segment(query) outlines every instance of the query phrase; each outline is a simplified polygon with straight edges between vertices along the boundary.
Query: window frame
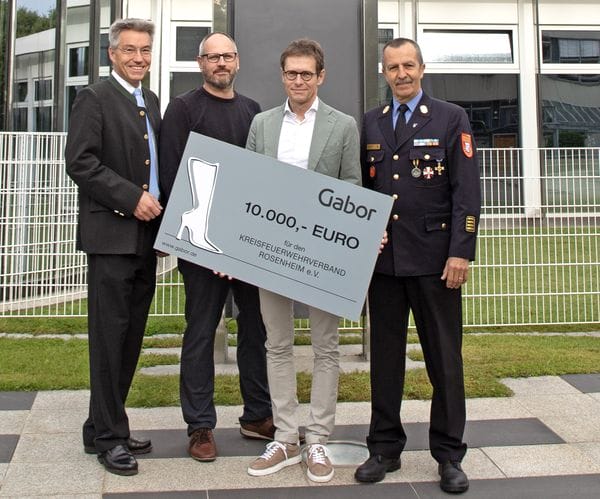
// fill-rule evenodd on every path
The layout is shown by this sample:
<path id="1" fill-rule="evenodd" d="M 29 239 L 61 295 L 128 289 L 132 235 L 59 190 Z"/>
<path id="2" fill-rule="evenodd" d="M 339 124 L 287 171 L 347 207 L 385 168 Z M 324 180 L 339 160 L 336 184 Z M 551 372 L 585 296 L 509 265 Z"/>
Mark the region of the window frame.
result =
<path id="1" fill-rule="evenodd" d="M 542 25 L 538 27 L 538 40 L 540 49 L 539 54 L 539 65 L 541 74 L 600 74 L 600 63 L 589 63 L 585 64 L 577 63 L 544 63 L 542 46 L 543 42 L 543 31 L 566 31 L 570 32 L 585 31 L 596 31 L 600 32 L 600 26 L 570 25 Z"/>
<path id="2" fill-rule="evenodd" d="M 492 25 L 454 24 L 450 25 L 444 24 L 420 24 L 417 29 L 417 41 L 419 44 L 424 37 L 426 31 L 451 32 L 451 31 L 462 32 L 473 32 L 473 33 L 494 31 L 511 33 L 513 63 L 492 63 L 484 62 L 480 63 L 458 62 L 425 62 L 428 72 L 435 73 L 492 73 L 496 74 L 505 73 L 518 73 L 520 64 L 519 52 L 518 25 Z"/>
<path id="3" fill-rule="evenodd" d="M 169 72 L 187 72 L 198 71 L 198 64 L 196 60 L 190 61 L 178 60 L 176 59 L 177 47 L 177 28 L 181 27 L 204 28 L 208 28 L 209 32 L 212 32 L 212 21 L 171 21 L 170 26 L 171 26 L 170 35 L 170 46 L 168 64 L 169 68 Z"/>

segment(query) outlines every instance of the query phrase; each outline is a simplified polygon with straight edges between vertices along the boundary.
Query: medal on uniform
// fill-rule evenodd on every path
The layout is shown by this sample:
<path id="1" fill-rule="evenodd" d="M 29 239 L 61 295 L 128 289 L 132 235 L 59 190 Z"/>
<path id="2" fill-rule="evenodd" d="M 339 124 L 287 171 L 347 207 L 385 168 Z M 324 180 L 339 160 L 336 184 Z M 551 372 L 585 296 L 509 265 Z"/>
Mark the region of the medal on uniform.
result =
<path id="1" fill-rule="evenodd" d="M 415 178 L 419 178 L 421 175 L 421 170 L 419 167 L 419 159 L 413 159 L 412 164 L 413 162 L 413 168 L 411 171 L 411 175 Z"/>
<path id="2" fill-rule="evenodd" d="M 432 167 L 428 166 L 424 168 L 423 172 L 423 176 L 427 179 L 429 180 L 430 179 L 434 176 L 434 171 Z"/>
<path id="3" fill-rule="evenodd" d="M 444 165 L 443 167 L 442 164 L 443 159 L 437 159 L 437 165 L 435 168 L 439 176 L 443 174 L 442 173 L 445 169 Z"/>

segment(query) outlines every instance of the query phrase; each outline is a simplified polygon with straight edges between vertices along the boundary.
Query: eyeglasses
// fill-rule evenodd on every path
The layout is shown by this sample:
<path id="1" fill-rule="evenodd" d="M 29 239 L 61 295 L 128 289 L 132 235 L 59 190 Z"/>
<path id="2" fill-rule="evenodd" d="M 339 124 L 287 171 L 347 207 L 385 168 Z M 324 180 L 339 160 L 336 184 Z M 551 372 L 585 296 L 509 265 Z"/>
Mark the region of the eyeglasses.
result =
<path id="1" fill-rule="evenodd" d="M 127 47 L 117 47 L 124 55 L 129 56 L 133 56 L 139 52 L 143 57 L 147 57 L 151 56 L 153 50 L 149 47 L 138 48 L 130 46 L 125 46 Z"/>
<path id="2" fill-rule="evenodd" d="M 312 78 L 318 74 L 319 73 L 315 73 L 306 71 L 301 72 L 293 71 L 283 71 L 283 73 L 286 79 L 290 81 L 294 81 L 296 80 L 298 75 L 300 75 L 302 80 L 307 82 L 311 80 Z"/>
<path id="3" fill-rule="evenodd" d="M 225 62 L 230 62 L 234 61 L 237 56 L 237 52 L 227 52 L 225 53 L 213 53 L 201 54 L 200 57 L 204 57 L 211 63 L 218 63 L 222 57 Z"/>

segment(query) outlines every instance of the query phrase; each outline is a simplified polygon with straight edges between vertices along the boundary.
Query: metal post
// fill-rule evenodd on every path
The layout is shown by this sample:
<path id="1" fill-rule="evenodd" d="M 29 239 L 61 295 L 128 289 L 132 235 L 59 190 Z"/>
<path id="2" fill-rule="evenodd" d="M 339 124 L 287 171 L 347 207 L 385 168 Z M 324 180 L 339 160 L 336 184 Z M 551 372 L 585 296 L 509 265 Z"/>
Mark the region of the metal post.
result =
<path id="1" fill-rule="evenodd" d="M 8 29 L 5 35 L 5 39 L 6 49 L 3 55 L 5 64 L 4 93 L 4 120 L 3 129 L 7 131 L 13 130 L 14 73 L 15 53 L 16 25 L 16 0 L 9 0 L 7 3 L 7 13 L 6 11 L 7 20 L 6 25 Z"/>
<path id="2" fill-rule="evenodd" d="M 214 359 L 215 363 L 226 363 L 228 360 L 228 334 L 225 319 L 224 310 L 223 310 L 221 319 L 217 327 L 214 344 Z M 230 32 L 228 24 L 228 9 L 229 5 L 227 0 L 213 0 L 213 31 Z"/>

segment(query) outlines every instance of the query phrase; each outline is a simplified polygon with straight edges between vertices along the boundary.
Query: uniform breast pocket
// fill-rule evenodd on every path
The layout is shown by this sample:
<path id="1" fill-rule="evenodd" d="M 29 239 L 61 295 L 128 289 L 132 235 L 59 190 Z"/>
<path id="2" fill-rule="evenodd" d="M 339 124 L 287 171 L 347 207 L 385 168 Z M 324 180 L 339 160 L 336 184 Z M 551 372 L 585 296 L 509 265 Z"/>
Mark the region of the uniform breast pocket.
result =
<path id="1" fill-rule="evenodd" d="M 381 150 L 376 150 L 374 151 L 367 151 L 367 160 L 369 167 L 369 176 L 374 182 L 376 189 L 381 182 L 382 178 L 382 169 L 385 151 Z"/>
<path id="2" fill-rule="evenodd" d="M 411 176 L 415 181 L 416 187 L 425 188 L 435 188 L 444 186 L 448 183 L 445 150 L 441 148 L 427 147 L 421 148 L 414 148 L 409 151 L 409 158 L 412 167 Z"/>

